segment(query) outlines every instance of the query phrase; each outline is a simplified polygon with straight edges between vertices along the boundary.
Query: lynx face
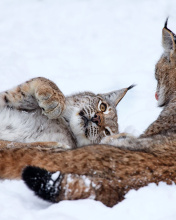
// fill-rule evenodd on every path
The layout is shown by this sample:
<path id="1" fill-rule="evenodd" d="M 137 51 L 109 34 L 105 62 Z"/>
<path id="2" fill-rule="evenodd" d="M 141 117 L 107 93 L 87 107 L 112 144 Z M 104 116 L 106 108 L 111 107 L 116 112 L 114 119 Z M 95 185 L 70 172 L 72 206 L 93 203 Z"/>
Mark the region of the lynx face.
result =
<path id="1" fill-rule="evenodd" d="M 176 89 L 176 51 L 175 47 L 176 39 L 176 35 L 171 31 L 167 28 L 167 20 L 163 29 L 162 36 L 162 43 L 164 48 L 164 52 L 162 56 L 156 65 L 155 77 L 157 81 L 157 85 L 156 98 L 158 101 L 158 105 L 161 107 L 167 104 L 172 97 Z"/>
<path id="2" fill-rule="evenodd" d="M 69 121 L 70 127 L 73 133 L 77 140 L 79 146 L 96 143 L 100 143 L 103 137 L 119 133 L 118 132 L 117 114 L 116 106 L 131 87 L 125 89 L 119 90 L 111 93 L 96 95 L 92 93 L 87 92 L 78 94 L 72 97 L 71 101 L 73 102 L 71 106 L 75 106 L 70 110 L 70 116 Z M 68 96 L 69 103 L 70 101 Z"/>
<path id="3" fill-rule="evenodd" d="M 70 125 L 73 132 L 77 138 L 78 142 L 82 145 L 82 144 L 99 143 L 103 137 L 113 134 L 118 133 L 117 114 L 115 106 L 113 106 L 109 103 L 101 98 L 102 97 L 97 97 L 92 95 L 91 97 L 89 96 L 85 96 L 81 98 L 83 99 L 79 101 L 76 103 L 77 109 L 76 107 L 74 111 L 70 120 Z"/>

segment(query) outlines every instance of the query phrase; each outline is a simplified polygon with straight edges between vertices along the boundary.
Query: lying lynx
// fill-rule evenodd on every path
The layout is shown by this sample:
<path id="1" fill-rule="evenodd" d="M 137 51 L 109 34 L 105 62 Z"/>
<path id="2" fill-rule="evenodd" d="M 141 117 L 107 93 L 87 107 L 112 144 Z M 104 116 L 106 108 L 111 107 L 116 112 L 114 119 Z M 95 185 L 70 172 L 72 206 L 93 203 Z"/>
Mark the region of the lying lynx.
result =
<path id="1" fill-rule="evenodd" d="M 0 94 L 0 139 L 2 140 L 25 143 L 34 142 L 57 142 L 55 143 L 40 143 L 41 147 L 43 145 L 67 148 L 75 148 L 87 144 L 100 143 L 103 137 L 118 133 L 117 115 L 116 108 L 117 105 L 131 87 L 105 94 L 96 95 L 90 92 L 86 92 L 66 97 L 64 96 L 54 83 L 44 78 L 35 78 L 13 89 Z M 7 142 L 1 142 L 1 147 L 7 144 Z"/>
<path id="2" fill-rule="evenodd" d="M 23 147 L 5 148 L 0 150 L 0 174 L 1 178 L 20 178 L 23 169 L 22 177 L 26 183 L 37 195 L 46 200 L 57 202 L 68 199 L 68 200 L 90 198 L 101 201 L 108 206 L 112 206 L 123 199 L 125 194 L 131 189 L 137 189 L 142 186 L 144 186 L 151 182 L 155 182 L 164 181 L 168 183 L 176 182 L 176 88 L 176 51 L 175 36 L 167 27 L 167 21 L 162 33 L 163 39 L 164 53 L 156 65 L 156 71 L 155 75 L 158 83 L 156 97 L 160 106 L 164 106 L 163 110 L 157 120 L 149 126 L 145 133 L 138 138 L 123 138 L 117 139 L 115 135 L 113 141 L 105 139 L 101 142 L 111 141 L 111 145 L 92 145 L 70 150 L 59 152 L 58 149 L 46 147 Z M 30 167 L 32 166 L 37 166 L 42 168 Z M 31 165 L 25 168 L 26 164 Z"/>

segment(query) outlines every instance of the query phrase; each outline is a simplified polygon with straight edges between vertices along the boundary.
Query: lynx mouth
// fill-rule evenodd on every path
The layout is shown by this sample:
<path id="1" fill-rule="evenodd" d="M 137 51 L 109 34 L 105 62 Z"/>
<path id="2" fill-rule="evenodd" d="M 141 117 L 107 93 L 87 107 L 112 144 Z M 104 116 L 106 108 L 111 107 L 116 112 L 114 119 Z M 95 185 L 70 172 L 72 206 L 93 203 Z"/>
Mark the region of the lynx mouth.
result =
<path id="1" fill-rule="evenodd" d="M 85 116 L 83 111 L 80 111 L 79 116 L 80 114 L 82 121 L 83 119 L 84 125 L 84 127 L 87 127 L 90 120 Z"/>
<path id="2" fill-rule="evenodd" d="M 82 120 L 84 121 L 84 127 L 87 127 L 89 122 L 89 120 L 84 116 L 82 116 Z"/>

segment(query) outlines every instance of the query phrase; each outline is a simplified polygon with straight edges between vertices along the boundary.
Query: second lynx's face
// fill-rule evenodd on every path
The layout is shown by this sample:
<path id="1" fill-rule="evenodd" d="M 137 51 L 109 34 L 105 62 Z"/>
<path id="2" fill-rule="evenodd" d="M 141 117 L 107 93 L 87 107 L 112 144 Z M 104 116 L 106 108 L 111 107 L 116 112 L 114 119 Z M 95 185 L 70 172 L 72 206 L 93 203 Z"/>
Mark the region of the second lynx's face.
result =
<path id="1" fill-rule="evenodd" d="M 165 26 L 162 31 L 162 43 L 164 48 L 164 52 L 160 59 L 156 65 L 155 77 L 157 81 L 157 86 L 156 97 L 158 101 L 158 105 L 161 107 L 167 105 L 169 101 L 175 97 L 176 79 L 176 36 L 171 30 L 167 28 L 167 19 L 165 25 Z"/>

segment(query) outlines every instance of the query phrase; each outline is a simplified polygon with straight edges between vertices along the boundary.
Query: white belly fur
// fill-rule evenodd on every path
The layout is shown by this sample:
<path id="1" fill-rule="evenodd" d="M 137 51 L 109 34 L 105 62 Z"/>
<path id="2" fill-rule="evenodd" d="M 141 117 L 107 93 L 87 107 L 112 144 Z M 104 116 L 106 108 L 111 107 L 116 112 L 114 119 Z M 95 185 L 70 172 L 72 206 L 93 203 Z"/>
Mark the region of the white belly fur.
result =
<path id="1" fill-rule="evenodd" d="M 49 120 L 46 116 L 42 115 L 40 110 L 38 110 L 34 112 L 26 112 L 8 108 L 0 108 L 0 139 L 5 140 L 19 142 L 34 142 L 43 141 L 41 142 L 47 141 L 49 142 L 54 141 L 69 144 L 67 140 L 68 132 L 63 131 L 66 126 L 63 122 L 63 119 L 55 120 Z"/>

